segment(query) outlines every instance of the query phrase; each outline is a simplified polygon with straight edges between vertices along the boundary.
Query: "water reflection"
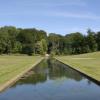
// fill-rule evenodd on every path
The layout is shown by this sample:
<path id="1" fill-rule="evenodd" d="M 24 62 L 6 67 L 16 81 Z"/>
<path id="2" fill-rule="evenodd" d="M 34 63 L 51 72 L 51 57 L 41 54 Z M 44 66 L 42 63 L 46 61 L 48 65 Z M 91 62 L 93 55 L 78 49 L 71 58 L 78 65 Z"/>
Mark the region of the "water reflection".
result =
<path id="1" fill-rule="evenodd" d="M 42 83 L 48 80 L 55 80 L 59 79 L 60 80 L 62 78 L 67 80 L 71 79 L 69 80 L 80 81 L 84 78 L 80 73 L 79 73 L 70 68 L 63 64 L 59 62 L 54 59 L 46 59 L 42 62 L 32 70 L 30 71 L 24 76 L 15 84 L 13 85 L 15 86 L 19 84 L 21 85 L 22 84 L 35 84 Z M 88 80 L 87 84 L 88 83 L 90 84 L 89 80 Z"/>
<path id="2" fill-rule="evenodd" d="M 42 61 L 40 64 L 39 64 L 32 70 L 30 71 L 22 77 L 19 81 L 7 90 L 4 92 L 0 94 L 0 100 L 100 100 L 100 87 L 96 84 L 94 83 L 90 80 L 74 70 L 57 61 L 53 59 L 50 59 Z"/>

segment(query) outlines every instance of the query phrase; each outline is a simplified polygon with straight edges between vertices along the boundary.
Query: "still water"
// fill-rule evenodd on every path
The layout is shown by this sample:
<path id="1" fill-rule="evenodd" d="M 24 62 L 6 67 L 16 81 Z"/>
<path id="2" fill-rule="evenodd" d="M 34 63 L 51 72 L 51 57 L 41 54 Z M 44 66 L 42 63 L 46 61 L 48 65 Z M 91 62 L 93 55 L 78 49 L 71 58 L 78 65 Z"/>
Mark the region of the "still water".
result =
<path id="1" fill-rule="evenodd" d="M 30 71 L 26 74 L 17 82 L 12 86 L 5 91 L 1 93 L 0 94 L 0 100 L 100 100 L 100 86 L 90 80 L 76 71 L 61 63 L 53 59 L 47 59 L 49 60 L 44 60 L 39 64 L 32 70 Z"/>

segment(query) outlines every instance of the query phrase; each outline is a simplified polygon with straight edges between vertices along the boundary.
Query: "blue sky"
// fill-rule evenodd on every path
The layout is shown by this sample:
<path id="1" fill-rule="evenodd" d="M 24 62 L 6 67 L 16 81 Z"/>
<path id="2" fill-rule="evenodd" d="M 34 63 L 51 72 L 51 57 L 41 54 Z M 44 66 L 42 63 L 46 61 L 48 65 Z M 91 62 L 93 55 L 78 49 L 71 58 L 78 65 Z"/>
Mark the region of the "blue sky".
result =
<path id="1" fill-rule="evenodd" d="M 84 34 L 86 34 L 86 30 L 89 28 L 93 29 L 93 31 L 100 31 L 100 0 L 0 0 L 0 26 L 8 25 L 12 25 L 18 27 L 26 28 L 27 27 L 31 28 L 33 27 L 38 29 L 42 29 L 48 32 L 49 33 L 53 32 L 54 33 L 63 34 L 63 35 L 71 32 L 75 32 L 79 31 L 83 33 Z"/>

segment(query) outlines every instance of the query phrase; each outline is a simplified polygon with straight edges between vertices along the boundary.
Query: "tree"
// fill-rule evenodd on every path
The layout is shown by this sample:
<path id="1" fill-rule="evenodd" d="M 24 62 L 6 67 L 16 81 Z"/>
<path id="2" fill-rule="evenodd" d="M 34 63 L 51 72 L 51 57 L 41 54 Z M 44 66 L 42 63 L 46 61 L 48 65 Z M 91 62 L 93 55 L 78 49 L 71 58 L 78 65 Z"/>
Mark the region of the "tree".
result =
<path id="1" fill-rule="evenodd" d="M 61 35 L 53 33 L 50 33 L 48 37 L 49 42 L 48 47 L 49 48 L 48 51 L 50 54 L 52 51 L 56 53 L 54 54 L 59 54 L 60 52 L 59 53 L 60 47 L 60 43 Z"/>
<path id="2" fill-rule="evenodd" d="M 87 42 L 92 53 L 93 52 L 97 50 L 97 45 L 95 35 L 96 34 L 89 29 L 87 32 L 88 33 L 87 38 Z"/>
<path id="3" fill-rule="evenodd" d="M 65 55 L 78 54 L 92 52 L 99 50 L 100 50 L 100 32 L 95 33 L 89 29 L 87 33 L 89 34 L 85 35 L 81 34 L 83 33 L 77 32 L 68 34 L 64 36 L 63 36 L 59 34 L 54 33 L 50 33 L 48 37 L 47 34 L 44 30 L 38 30 L 34 28 L 27 28 L 25 29 L 17 28 L 13 26 L 5 26 L 0 28 L 0 54 L 19 53 L 21 53 L 31 55 L 34 53 L 35 54 L 42 54 L 42 55 L 46 53 L 59 55 L 63 54 Z"/>
<path id="4" fill-rule="evenodd" d="M 15 28 L 17 27 L 10 26 L 6 26 L 5 25 L 4 30 L 6 30 L 7 34 L 8 32 L 9 38 L 8 37 L 9 41 L 8 43 L 10 43 L 8 45 L 9 49 L 9 53 L 13 53 L 17 51 L 14 51 L 17 45 L 15 44 L 17 44 L 16 41 L 17 43 L 16 38 L 17 36 L 19 31 Z"/>
<path id="5" fill-rule="evenodd" d="M 10 43 L 9 36 L 8 32 L 3 28 L 1 28 L 0 31 L 0 51 L 1 55 L 3 53 L 9 53 L 10 51 L 10 47 L 11 47 Z"/>
<path id="6" fill-rule="evenodd" d="M 15 44 L 14 49 L 13 47 L 12 53 L 21 53 L 22 51 L 22 44 L 18 41 L 16 41 Z"/>
<path id="7" fill-rule="evenodd" d="M 29 54 L 27 55 L 32 55 L 32 54 L 34 51 L 34 38 L 31 30 L 29 29 L 23 29 L 25 30 L 21 30 L 17 37 L 17 39 L 22 45 L 22 53 Z"/>
<path id="8" fill-rule="evenodd" d="M 47 44 L 45 39 L 41 39 L 43 40 L 37 42 L 36 45 L 36 51 L 37 53 L 42 55 L 46 54 L 47 50 Z"/>
<path id="9" fill-rule="evenodd" d="M 73 54 L 78 54 L 82 53 L 83 41 L 84 37 L 81 33 L 77 32 L 76 33 L 72 33 L 68 35 L 66 35 L 66 47 L 70 54 L 70 52 Z"/>
<path id="10" fill-rule="evenodd" d="M 46 54 L 47 52 L 47 41 L 44 39 L 42 39 L 41 41 L 42 45 L 41 43 L 43 49 L 43 53 Z"/>
<path id="11" fill-rule="evenodd" d="M 24 44 L 22 47 L 22 53 L 25 54 L 32 55 L 33 53 L 33 45 L 31 44 Z"/>
<path id="12" fill-rule="evenodd" d="M 43 55 L 44 51 L 43 53 L 43 46 L 41 41 L 38 41 L 36 44 L 36 48 L 35 46 L 36 49 L 36 53 L 39 54 Z"/>
<path id="13" fill-rule="evenodd" d="M 95 35 L 98 48 L 99 51 L 100 49 L 100 32 L 96 32 L 98 33 Z"/>

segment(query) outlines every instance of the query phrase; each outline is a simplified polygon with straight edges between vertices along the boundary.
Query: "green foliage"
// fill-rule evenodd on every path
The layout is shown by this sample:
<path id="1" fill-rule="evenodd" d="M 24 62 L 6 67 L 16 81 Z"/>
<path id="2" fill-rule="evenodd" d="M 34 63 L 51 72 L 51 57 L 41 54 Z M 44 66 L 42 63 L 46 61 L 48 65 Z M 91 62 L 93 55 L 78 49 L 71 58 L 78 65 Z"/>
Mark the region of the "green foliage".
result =
<path id="1" fill-rule="evenodd" d="M 75 33 L 67 34 L 65 37 L 58 34 L 54 34 L 54 33 L 49 34 L 48 38 L 49 42 L 48 48 L 48 52 L 50 52 L 54 51 L 55 53 L 55 54 L 59 55 L 60 54 L 64 54 L 68 55 L 73 54 L 79 54 L 93 52 L 98 50 L 96 49 L 100 49 L 100 45 L 99 40 L 100 42 L 99 38 L 95 36 L 96 34 L 90 30 L 88 30 L 88 35 L 84 35 L 81 33 L 77 32 Z M 98 36 L 98 34 L 96 35 Z"/>
<path id="2" fill-rule="evenodd" d="M 41 41 L 42 45 L 41 43 L 43 50 L 43 52 L 46 53 L 47 51 L 47 41 L 44 39 L 42 39 Z"/>
<path id="3" fill-rule="evenodd" d="M 36 45 L 36 52 L 39 54 L 43 55 L 44 52 L 43 49 L 42 41 L 38 41 Z"/>
<path id="4" fill-rule="evenodd" d="M 92 52 L 97 51 L 97 45 L 95 37 L 95 33 L 93 32 L 89 29 L 87 33 L 88 33 L 87 37 L 87 41 L 90 49 L 91 51 Z"/>
<path id="5" fill-rule="evenodd" d="M 53 51 L 52 50 L 50 56 L 53 57 L 55 56 L 55 52 Z"/>
<path id="6" fill-rule="evenodd" d="M 33 48 L 32 44 L 26 44 L 24 45 L 23 45 L 22 49 L 22 53 L 30 55 L 34 54 L 33 53 Z"/>
<path id="7" fill-rule="evenodd" d="M 47 33 L 46 32 L 42 30 L 38 30 L 33 28 L 23 29 L 17 29 L 16 27 L 10 26 L 0 27 L 0 54 L 20 53 L 24 54 L 33 55 L 39 54 L 44 55 L 47 53 L 53 55 L 53 52 L 56 55 L 65 55 L 80 54 L 84 53 L 93 52 L 99 50 L 100 50 L 100 32 L 94 33 L 96 32 L 93 32 L 89 29 L 87 33 L 88 33 L 87 35 L 83 35 L 83 34 L 78 32 L 65 35 L 66 36 L 58 35 L 60 34 L 50 33 L 47 37 Z"/>
<path id="8" fill-rule="evenodd" d="M 37 42 L 36 45 L 36 51 L 38 54 L 45 55 L 47 51 L 47 43 L 45 39 L 41 39 L 43 40 Z"/>
<path id="9" fill-rule="evenodd" d="M 20 42 L 16 41 L 14 47 L 12 51 L 14 53 L 21 53 L 22 49 L 22 44 Z"/>
<path id="10" fill-rule="evenodd" d="M 100 50 L 100 32 L 97 32 L 96 36 L 95 34 L 96 39 L 96 43 L 97 43 L 98 50 Z"/>

